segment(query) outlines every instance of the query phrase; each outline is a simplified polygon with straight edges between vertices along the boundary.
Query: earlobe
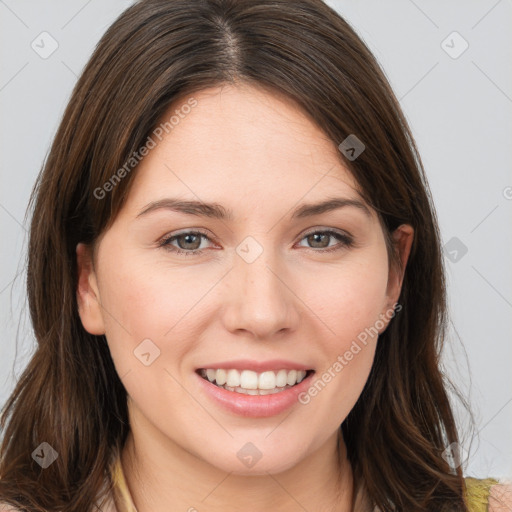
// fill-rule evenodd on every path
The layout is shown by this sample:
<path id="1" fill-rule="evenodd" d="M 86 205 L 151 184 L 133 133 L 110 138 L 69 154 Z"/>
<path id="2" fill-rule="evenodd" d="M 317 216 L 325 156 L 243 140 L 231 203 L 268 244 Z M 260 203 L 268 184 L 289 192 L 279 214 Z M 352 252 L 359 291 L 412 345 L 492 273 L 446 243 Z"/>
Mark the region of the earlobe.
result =
<path id="1" fill-rule="evenodd" d="M 105 334 L 104 322 L 102 312 L 98 286 L 96 276 L 93 265 L 91 248 L 85 244 L 79 243 L 76 248 L 78 277 L 77 282 L 77 296 L 78 310 L 84 329 L 91 334 L 96 335 L 100 335 Z"/>

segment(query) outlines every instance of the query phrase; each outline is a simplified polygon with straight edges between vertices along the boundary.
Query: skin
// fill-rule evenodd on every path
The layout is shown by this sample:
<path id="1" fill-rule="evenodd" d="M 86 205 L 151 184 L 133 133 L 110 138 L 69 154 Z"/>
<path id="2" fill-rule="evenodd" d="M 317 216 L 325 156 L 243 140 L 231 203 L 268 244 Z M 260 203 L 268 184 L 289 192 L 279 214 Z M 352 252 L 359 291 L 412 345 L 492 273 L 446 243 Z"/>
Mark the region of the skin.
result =
<path id="1" fill-rule="evenodd" d="M 350 510 L 352 475 L 342 438 L 339 458 L 336 451 L 339 427 L 356 402 L 370 373 L 378 336 L 374 336 L 307 405 L 297 403 L 284 413 L 267 418 L 245 418 L 223 410 L 200 391 L 194 370 L 215 361 L 243 358 L 259 360 L 282 358 L 306 364 L 320 375 L 345 353 L 360 333 L 387 314 L 381 333 L 399 296 L 403 274 L 389 265 L 384 235 L 376 213 L 349 206 L 307 218 L 291 220 L 292 210 L 304 203 L 315 203 L 334 196 L 361 200 L 357 183 L 341 162 L 338 148 L 289 98 L 248 85 L 224 86 L 193 94 L 199 103 L 140 163 L 126 202 L 112 225 L 91 248 L 79 243 L 76 250 L 79 268 L 78 303 L 83 326 L 89 333 L 106 335 L 115 366 L 127 391 L 131 431 L 122 454 L 123 469 L 138 512 L 186 511 L 193 507 L 200 511 L 247 511 Z M 168 197 L 218 203 L 233 211 L 234 220 L 226 221 L 161 209 L 136 217 L 149 203 Z M 204 249 L 201 255 L 179 255 L 157 244 L 163 236 L 202 228 L 209 238 L 175 240 L 171 245 L 182 250 Z M 405 269 L 414 233 L 409 225 L 401 225 L 392 236 Z M 146 367 L 132 353 L 147 337 L 160 349 L 160 356 Z M 238 245 L 250 235 L 264 250 L 253 263 L 248 263 L 235 252 Z M 249 441 L 263 454 L 251 469 L 242 464 L 236 454 Z M 354 246 L 346 247 L 336 238 L 325 236 L 316 242 L 306 235 L 328 229 L 352 235 Z M 338 251 L 324 252 L 337 245 Z"/>

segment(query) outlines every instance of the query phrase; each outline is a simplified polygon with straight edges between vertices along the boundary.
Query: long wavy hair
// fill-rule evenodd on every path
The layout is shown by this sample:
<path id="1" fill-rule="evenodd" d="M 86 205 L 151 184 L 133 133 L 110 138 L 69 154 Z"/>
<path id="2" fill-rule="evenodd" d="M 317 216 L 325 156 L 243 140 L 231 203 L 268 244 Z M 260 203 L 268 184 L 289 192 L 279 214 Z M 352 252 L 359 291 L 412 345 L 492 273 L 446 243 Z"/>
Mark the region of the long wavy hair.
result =
<path id="1" fill-rule="evenodd" d="M 280 92 L 293 99 L 336 146 L 353 133 L 366 147 L 355 161 L 340 152 L 338 157 L 359 183 L 364 199 L 378 212 L 387 240 L 390 263 L 397 263 L 390 235 L 400 224 L 411 224 L 416 232 L 399 299 L 402 308 L 380 337 L 372 370 L 360 398 L 341 426 L 354 474 L 354 491 L 364 485 L 371 501 L 383 511 L 467 511 L 462 467 L 447 463 L 444 451 L 459 438 L 447 391 L 448 383 L 440 367 L 440 355 L 447 325 L 445 277 L 439 230 L 427 179 L 411 131 L 383 71 L 363 41 L 339 14 L 319 0 L 142 0 L 129 7 L 104 34 L 77 82 L 31 196 L 29 210 L 32 214 L 29 243 L 27 285 L 30 313 L 37 342 L 36 350 L 4 407 L 1 416 L 0 499 L 31 512 L 47 510 L 89 512 L 98 498 L 111 491 L 110 463 L 123 447 L 128 431 L 127 394 L 113 364 L 105 337 L 86 333 L 78 316 L 76 247 L 79 242 L 93 244 L 112 223 L 125 200 L 137 168 L 129 169 L 106 193 L 104 186 L 144 143 L 172 102 L 212 86 L 244 82 Z M 59 453 L 57 460 L 44 470 L 30 455 L 43 440 Z"/>

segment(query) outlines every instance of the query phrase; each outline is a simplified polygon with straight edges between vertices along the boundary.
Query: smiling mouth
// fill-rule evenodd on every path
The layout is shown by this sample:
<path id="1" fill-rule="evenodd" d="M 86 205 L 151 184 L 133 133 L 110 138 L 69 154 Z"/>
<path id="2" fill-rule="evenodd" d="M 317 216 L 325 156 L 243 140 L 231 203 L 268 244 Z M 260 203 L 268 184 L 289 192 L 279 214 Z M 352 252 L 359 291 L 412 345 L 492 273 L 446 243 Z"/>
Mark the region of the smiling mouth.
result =
<path id="1" fill-rule="evenodd" d="M 201 377 L 216 386 L 236 393 L 251 395 L 265 395 L 279 393 L 295 386 L 314 373 L 314 370 L 288 370 L 284 369 L 276 371 L 267 371 L 259 373 L 249 370 L 245 370 L 239 371 L 235 369 L 207 369 L 201 368 L 196 371 Z"/>

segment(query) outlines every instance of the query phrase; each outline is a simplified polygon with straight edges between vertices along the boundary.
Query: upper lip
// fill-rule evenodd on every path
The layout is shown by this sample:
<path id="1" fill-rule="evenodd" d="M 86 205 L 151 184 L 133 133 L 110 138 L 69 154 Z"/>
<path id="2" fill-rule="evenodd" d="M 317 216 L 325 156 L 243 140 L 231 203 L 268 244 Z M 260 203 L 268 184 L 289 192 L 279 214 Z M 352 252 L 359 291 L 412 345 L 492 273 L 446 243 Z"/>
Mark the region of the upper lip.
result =
<path id="1" fill-rule="evenodd" d="M 264 361 L 244 360 L 238 359 L 240 360 L 236 360 L 208 363 L 198 368 L 198 369 L 235 369 L 240 371 L 245 370 L 251 370 L 257 373 L 261 373 L 267 371 L 277 371 L 282 369 L 291 370 L 312 370 L 311 366 L 306 365 L 288 360 L 276 359 Z"/>

